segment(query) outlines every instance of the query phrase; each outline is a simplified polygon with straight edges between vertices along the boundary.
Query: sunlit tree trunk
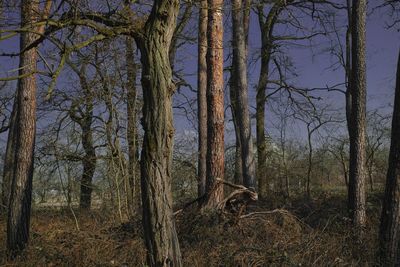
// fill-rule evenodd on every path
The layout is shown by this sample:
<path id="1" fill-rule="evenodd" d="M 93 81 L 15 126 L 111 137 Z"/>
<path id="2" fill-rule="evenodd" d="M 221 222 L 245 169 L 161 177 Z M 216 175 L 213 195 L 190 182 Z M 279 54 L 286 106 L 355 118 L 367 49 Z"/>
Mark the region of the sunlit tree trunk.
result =
<path id="1" fill-rule="evenodd" d="M 207 61 L 207 104 L 207 126 L 208 130 L 207 135 L 207 154 L 206 166 L 207 173 L 206 190 L 207 196 L 203 206 L 213 208 L 223 199 L 223 184 L 218 182 L 217 179 L 224 179 L 224 105 L 223 70 L 223 0 L 208 0 L 208 15 L 207 36 L 208 40 Z"/>
<path id="2" fill-rule="evenodd" d="M 399 138 L 400 134 L 400 51 L 399 53 L 397 68 L 396 83 L 394 107 L 392 122 L 391 144 L 390 148 L 389 161 L 386 184 L 381 217 L 380 232 L 379 236 L 380 242 L 380 253 L 382 266 L 400 266 L 400 259 L 399 244 L 400 240 L 399 236 L 400 230 L 400 142 Z"/>
<path id="3" fill-rule="evenodd" d="M 143 222 L 144 234 L 148 255 L 148 265 L 153 266 L 181 266 L 181 256 L 172 207 L 171 172 L 174 131 L 172 113 L 172 96 L 175 90 L 175 86 L 172 80 L 172 72 L 169 57 L 169 51 L 179 9 L 179 0 L 164 1 L 155 0 L 151 13 L 142 31 L 136 38 L 141 53 L 143 98 L 143 116 L 142 123 L 144 131 L 143 149 L 141 155 L 141 186 L 143 210 Z"/>

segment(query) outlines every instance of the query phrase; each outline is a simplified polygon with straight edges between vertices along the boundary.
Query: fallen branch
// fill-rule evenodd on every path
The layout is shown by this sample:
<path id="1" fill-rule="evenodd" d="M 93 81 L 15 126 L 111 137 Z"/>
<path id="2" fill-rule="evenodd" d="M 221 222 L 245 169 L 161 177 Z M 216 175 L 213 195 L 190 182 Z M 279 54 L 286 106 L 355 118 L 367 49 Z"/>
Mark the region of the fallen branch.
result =
<path id="1" fill-rule="evenodd" d="M 291 213 L 286 210 L 282 209 L 273 209 L 275 210 L 267 211 L 253 212 L 240 216 L 241 219 L 246 218 L 257 215 L 273 214 L 275 213 L 286 214 L 284 215 L 294 216 Z"/>
<path id="2" fill-rule="evenodd" d="M 243 215 L 240 216 L 239 219 L 243 219 L 248 218 L 254 216 L 261 215 L 265 215 L 277 213 L 280 214 L 290 217 L 294 219 L 306 228 L 308 229 L 312 229 L 311 227 L 299 218 L 287 210 L 283 209 L 276 209 L 269 211 L 265 211 L 253 212 Z"/>
<path id="3" fill-rule="evenodd" d="M 258 194 L 253 190 L 241 185 L 232 184 L 232 183 L 221 180 L 222 179 L 217 179 L 217 181 L 224 184 L 236 189 L 230 195 L 220 202 L 217 206 L 218 210 L 223 212 L 227 211 L 231 213 L 237 213 L 239 217 L 247 207 L 248 203 L 258 200 Z"/>

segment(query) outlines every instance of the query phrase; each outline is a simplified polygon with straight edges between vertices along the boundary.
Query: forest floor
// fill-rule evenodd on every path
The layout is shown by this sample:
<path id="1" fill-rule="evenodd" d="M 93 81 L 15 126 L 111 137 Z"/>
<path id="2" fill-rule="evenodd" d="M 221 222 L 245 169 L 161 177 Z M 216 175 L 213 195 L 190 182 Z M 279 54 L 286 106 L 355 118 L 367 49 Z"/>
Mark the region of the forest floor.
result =
<path id="1" fill-rule="evenodd" d="M 346 210 L 346 198 L 344 194 L 321 193 L 311 199 L 295 198 L 289 201 L 281 199 L 259 201 L 251 206 L 245 215 L 240 218 L 236 216 L 221 216 L 214 214 L 200 214 L 195 208 L 186 210 L 177 215 L 177 227 L 183 258 L 184 266 L 377 266 L 376 258 L 377 238 L 379 222 L 381 193 L 369 194 L 367 205 L 368 221 L 365 238 L 361 245 L 354 245 L 354 237 Z M 35 210 L 32 215 L 30 244 L 24 255 L 13 262 L 6 261 L 5 251 L 6 225 L 4 218 L 0 221 L 0 266 L 145 266 L 145 248 L 142 239 L 142 228 L 139 220 L 132 223 L 121 223 L 97 209 L 88 214 L 76 212 L 79 231 L 76 222 L 69 210 Z"/>

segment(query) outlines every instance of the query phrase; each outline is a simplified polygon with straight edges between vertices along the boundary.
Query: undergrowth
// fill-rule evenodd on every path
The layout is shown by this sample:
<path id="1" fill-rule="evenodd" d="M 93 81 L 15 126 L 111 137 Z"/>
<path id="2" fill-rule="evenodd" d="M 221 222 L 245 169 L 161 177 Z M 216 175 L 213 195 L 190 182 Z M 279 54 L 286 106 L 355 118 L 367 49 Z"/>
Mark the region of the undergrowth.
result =
<path id="1" fill-rule="evenodd" d="M 369 196 L 367 205 L 368 209 L 368 224 L 361 244 L 356 242 L 346 210 L 346 200 L 344 195 L 322 193 L 312 198 L 295 198 L 291 200 L 261 200 L 251 205 L 241 219 L 230 214 L 201 213 L 194 207 L 178 214 L 176 219 L 184 266 L 375 266 L 379 265 L 376 261 L 377 238 L 380 210 L 380 196 L 376 194 Z M 29 247 L 23 255 L 12 262 L 6 260 L 5 246 L 0 246 L 0 265 L 5 266 L 145 266 L 146 255 L 141 224 L 139 219 L 129 223 L 119 223 L 111 216 L 93 210 L 90 214 L 76 213 L 79 224 L 78 231 L 74 218 L 68 210 L 58 211 L 33 211 L 31 225 L 31 237 Z M 5 245 L 6 233 L 6 224 L 4 218 L 0 220 L 0 242 Z"/>

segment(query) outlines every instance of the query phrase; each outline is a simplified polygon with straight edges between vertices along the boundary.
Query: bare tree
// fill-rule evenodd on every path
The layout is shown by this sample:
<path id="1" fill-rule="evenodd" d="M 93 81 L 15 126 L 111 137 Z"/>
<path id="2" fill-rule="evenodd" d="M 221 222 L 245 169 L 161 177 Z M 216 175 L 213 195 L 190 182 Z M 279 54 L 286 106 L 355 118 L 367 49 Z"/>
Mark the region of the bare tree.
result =
<path id="1" fill-rule="evenodd" d="M 377 166 L 376 165 L 377 155 L 382 147 L 386 142 L 385 138 L 389 127 L 388 122 L 389 117 L 379 114 L 378 110 L 376 110 L 367 113 L 366 140 L 366 167 L 369 184 L 371 192 L 374 191 L 374 173 Z"/>
<path id="2" fill-rule="evenodd" d="M 82 159 L 83 169 L 80 185 L 81 187 L 79 204 L 81 209 L 90 209 L 93 189 L 92 182 L 96 166 L 96 153 L 93 138 L 93 134 L 92 123 L 93 125 L 94 96 L 93 89 L 89 83 L 86 76 L 87 74 L 87 63 L 82 63 L 80 68 L 69 62 L 71 68 L 79 78 L 80 86 L 82 91 L 83 99 L 74 99 L 71 104 L 69 115 L 72 120 L 80 126 L 81 130 L 81 141 L 85 154 Z"/>
<path id="3" fill-rule="evenodd" d="M 340 164 L 342 171 L 344 180 L 344 184 L 348 187 L 348 165 L 349 161 L 348 156 L 348 138 L 346 137 L 340 136 L 336 138 L 334 137 L 331 138 L 328 150 L 340 163 Z"/>
<path id="4" fill-rule="evenodd" d="M 259 192 L 260 196 L 264 197 L 268 188 L 267 173 L 267 153 L 265 127 L 265 111 L 266 89 L 269 81 L 271 56 L 273 49 L 273 29 L 284 4 L 284 1 L 276 1 L 270 9 L 266 16 L 264 12 L 264 5 L 259 5 L 257 9 L 261 34 L 261 66 L 259 78 L 256 91 L 257 91 L 256 98 L 256 129 L 257 151 L 258 160 L 257 163 L 257 175 Z"/>
<path id="5" fill-rule="evenodd" d="M 295 118 L 301 121 L 306 125 L 307 133 L 307 142 L 308 152 L 307 163 L 308 161 L 307 168 L 306 191 L 306 196 L 310 198 L 311 196 L 311 180 L 313 168 L 313 157 L 314 149 L 312 140 L 313 134 L 317 132 L 321 127 L 327 124 L 336 121 L 332 117 L 328 117 L 324 118 L 324 114 L 325 110 L 321 108 L 319 111 L 313 110 L 302 117 L 298 116 L 295 113 Z"/>

